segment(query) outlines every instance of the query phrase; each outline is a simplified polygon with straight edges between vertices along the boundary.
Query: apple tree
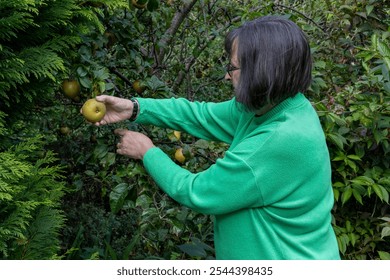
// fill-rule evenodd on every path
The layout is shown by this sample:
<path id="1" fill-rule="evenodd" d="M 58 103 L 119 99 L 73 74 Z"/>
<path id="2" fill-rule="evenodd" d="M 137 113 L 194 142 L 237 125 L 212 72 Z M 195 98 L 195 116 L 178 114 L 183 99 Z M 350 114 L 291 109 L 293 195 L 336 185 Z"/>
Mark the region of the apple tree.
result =
<path id="1" fill-rule="evenodd" d="M 320 116 L 328 142 L 332 159 L 335 200 L 334 225 L 342 256 L 347 259 L 386 258 L 389 248 L 382 240 L 388 239 L 386 220 L 389 188 L 388 143 L 388 52 L 387 47 L 388 5 L 382 1 L 355 4 L 350 1 L 312 1 L 305 3 L 292 1 L 229 1 L 228 5 L 219 1 L 148 1 L 154 4 L 141 7 L 132 4 L 126 9 L 119 9 L 112 14 L 103 14 L 104 32 L 92 31 L 83 37 L 83 42 L 80 46 L 78 60 L 73 67 L 84 90 L 81 101 L 94 95 L 104 93 L 128 98 L 138 96 L 155 98 L 184 97 L 190 100 L 221 101 L 232 97 L 233 92 L 230 84 L 223 81 L 226 57 L 223 51 L 223 38 L 228 29 L 246 20 L 272 13 L 286 16 L 297 22 L 308 35 L 311 42 L 314 56 L 313 82 L 309 95 Z M 193 172 L 204 170 L 222 156 L 228 147 L 224 144 L 205 141 L 186 134 L 154 127 L 147 127 L 125 122 L 113 126 L 96 128 L 72 118 L 74 132 L 61 140 L 62 156 L 68 165 L 69 187 L 74 190 L 67 196 L 69 211 L 68 243 L 80 249 L 68 258 L 212 258 L 212 219 L 177 204 L 159 190 L 145 172 L 140 162 L 128 160 L 115 154 L 116 140 L 111 131 L 117 127 L 124 127 L 145 133 L 181 166 Z M 80 217 L 79 207 L 85 211 L 85 223 L 77 227 L 76 222 Z M 79 108 L 69 107 L 68 113 L 74 115 Z M 86 237 L 85 232 L 95 232 L 93 236 Z M 367 221 L 368 208 L 371 212 Z"/>

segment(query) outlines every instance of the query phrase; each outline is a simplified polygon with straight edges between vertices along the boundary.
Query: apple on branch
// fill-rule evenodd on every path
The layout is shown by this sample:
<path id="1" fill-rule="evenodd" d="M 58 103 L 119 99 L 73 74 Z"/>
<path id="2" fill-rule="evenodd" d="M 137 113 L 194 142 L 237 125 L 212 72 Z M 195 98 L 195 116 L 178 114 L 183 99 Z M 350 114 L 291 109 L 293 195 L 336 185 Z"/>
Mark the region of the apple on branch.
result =
<path id="1" fill-rule="evenodd" d="M 66 79 L 68 80 L 64 80 L 61 85 L 62 90 L 65 96 L 71 99 L 77 100 L 78 97 L 79 99 L 79 95 L 81 90 L 80 85 L 78 81 L 74 79 Z"/>

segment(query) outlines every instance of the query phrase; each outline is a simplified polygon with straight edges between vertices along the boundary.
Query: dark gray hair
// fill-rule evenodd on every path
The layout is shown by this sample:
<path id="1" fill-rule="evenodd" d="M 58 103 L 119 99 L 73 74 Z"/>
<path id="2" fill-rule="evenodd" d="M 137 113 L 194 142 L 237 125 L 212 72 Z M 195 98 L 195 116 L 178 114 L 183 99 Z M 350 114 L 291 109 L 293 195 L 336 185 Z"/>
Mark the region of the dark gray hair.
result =
<path id="1" fill-rule="evenodd" d="M 310 85 L 311 81 L 311 74 L 312 62 L 309 43 L 304 33 L 294 22 L 279 16 L 266 16 L 248 22 L 228 33 L 225 40 L 225 50 L 231 56 L 234 41 L 237 40 L 237 56 L 240 72 L 240 77 L 236 89 L 236 100 L 244 105 L 250 110 L 256 110 L 268 104 L 278 104 L 287 98 L 295 95 L 299 92 L 304 93 Z"/>

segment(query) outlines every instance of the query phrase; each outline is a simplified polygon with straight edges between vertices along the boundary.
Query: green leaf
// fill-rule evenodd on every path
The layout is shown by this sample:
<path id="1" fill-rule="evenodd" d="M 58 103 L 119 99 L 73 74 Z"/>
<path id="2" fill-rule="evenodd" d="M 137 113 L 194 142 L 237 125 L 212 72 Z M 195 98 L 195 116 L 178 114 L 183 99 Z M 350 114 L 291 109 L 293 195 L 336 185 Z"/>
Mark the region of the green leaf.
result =
<path id="1" fill-rule="evenodd" d="M 325 69 L 326 67 L 326 62 L 324 61 L 317 61 L 314 63 L 314 67 L 317 68 Z"/>
<path id="2" fill-rule="evenodd" d="M 88 78 L 90 77 L 86 76 L 84 77 L 80 77 L 79 82 L 80 80 L 80 83 L 83 87 L 87 89 L 91 89 L 92 87 L 92 81 Z"/>
<path id="3" fill-rule="evenodd" d="M 208 149 L 209 147 L 210 142 L 202 139 L 201 139 L 197 141 L 196 140 L 195 145 L 196 147 L 202 149 Z"/>
<path id="4" fill-rule="evenodd" d="M 378 38 L 377 34 L 374 33 L 371 37 L 371 42 L 373 49 L 375 49 L 376 51 L 378 42 Z"/>
<path id="5" fill-rule="evenodd" d="M 87 175 L 92 177 L 95 176 L 95 172 L 94 172 L 90 170 L 86 170 L 84 173 Z"/>
<path id="6" fill-rule="evenodd" d="M 343 154 L 341 154 L 337 156 L 332 159 L 332 161 L 344 161 L 346 158 L 347 157 Z"/>
<path id="7" fill-rule="evenodd" d="M 390 71 L 390 57 L 384 57 L 383 59 L 388 70 Z"/>
<path id="8" fill-rule="evenodd" d="M 381 188 L 383 195 L 383 200 L 387 203 L 389 203 L 389 193 L 383 186 L 379 185 L 380 189 Z"/>
<path id="9" fill-rule="evenodd" d="M 346 187 L 344 192 L 342 193 L 341 198 L 342 205 L 343 205 L 349 200 L 353 193 L 352 188 L 350 187 Z"/>
<path id="10" fill-rule="evenodd" d="M 347 220 L 345 223 L 345 228 L 348 233 L 352 232 L 353 230 L 353 228 L 350 220 Z"/>
<path id="11" fill-rule="evenodd" d="M 372 187 L 375 193 L 381 200 L 381 201 L 385 201 L 388 202 L 388 194 L 386 190 L 381 186 L 377 184 L 373 184 Z M 387 195 L 387 201 L 386 201 L 386 197 L 385 192 Z"/>
<path id="12" fill-rule="evenodd" d="M 359 239 L 359 236 L 357 234 L 353 233 L 349 233 L 348 236 L 352 246 L 354 246 Z"/>
<path id="13" fill-rule="evenodd" d="M 371 185 L 375 183 L 373 179 L 369 177 L 365 176 L 359 176 L 354 179 L 350 181 L 352 182 L 359 185 L 367 186 Z"/>
<path id="14" fill-rule="evenodd" d="M 347 246 L 349 243 L 349 238 L 347 234 L 341 234 L 341 235 L 337 237 L 338 246 L 341 253 L 344 254 L 346 252 Z"/>
<path id="15" fill-rule="evenodd" d="M 390 253 L 382 251 L 378 251 L 380 259 L 383 260 L 390 260 Z"/>
<path id="16" fill-rule="evenodd" d="M 331 142 L 333 142 L 335 144 L 342 150 L 344 149 L 344 146 L 345 138 L 338 134 L 330 133 L 328 135 L 327 133 L 327 138 L 329 138 Z"/>
<path id="17" fill-rule="evenodd" d="M 87 67 L 81 66 L 77 68 L 77 73 L 79 77 L 84 77 L 88 75 L 88 70 L 85 68 Z"/>
<path id="18" fill-rule="evenodd" d="M 189 255 L 192 257 L 206 257 L 207 254 L 203 248 L 195 244 L 191 243 L 187 243 L 187 244 L 180 245 L 178 246 L 180 250 Z"/>
<path id="19" fill-rule="evenodd" d="M 137 232 L 133 237 L 131 241 L 127 247 L 125 249 L 123 253 L 123 259 L 127 260 L 128 259 L 129 259 L 130 252 L 131 252 L 137 243 L 138 243 L 141 236 L 140 232 Z"/>
<path id="20" fill-rule="evenodd" d="M 341 192 L 337 189 L 333 189 L 333 190 L 335 201 L 339 201 L 340 193 Z"/>
<path id="21" fill-rule="evenodd" d="M 354 161 L 348 160 L 346 160 L 347 165 L 351 167 L 354 171 L 358 171 L 356 170 L 358 169 Z"/>
<path id="22" fill-rule="evenodd" d="M 108 253 L 110 257 L 109 259 L 114 260 L 118 260 L 117 255 L 115 251 L 112 247 L 107 241 L 108 240 L 104 240 L 104 242 L 106 246 L 106 250 Z M 106 258 L 107 260 L 107 257 Z"/>
<path id="23" fill-rule="evenodd" d="M 359 156 L 355 155 L 348 155 L 347 157 L 351 159 L 360 161 L 361 159 Z"/>
<path id="24" fill-rule="evenodd" d="M 112 190 L 109 196 L 110 201 L 110 205 L 111 211 L 115 214 L 121 209 L 125 200 L 125 199 L 129 192 L 130 188 L 129 184 L 124 183 L 120 183 Z"/>
<path id="25" fill-rule="evenodd" d="M 379 41 L 377 45 L 378 50 L 381 55 L 381 56 L 386 57 L 390 57 L 390 47 L 384 43 Z"/>
<path id="26" fill-rule="evenodd" d="M 362 186 L 357 184 L 352 184 L 352 186 L 353 190 L 354 190 L 358 192 L 360 193 L 358 194 L 362 194 L 361 195 L 366 193 L 366 189 Z"/>
<path id="27" fill-rule="evenodd" d="M 390 227 L 384 227 L 382 230 L 381 235 L 382 240 L 384 237 L 390 236 Z"/>
<path id="28" fill-rule="evenodd" d="M 99 159 L 102 159 L 107 155 L 108 151 L 108 146 L 104 144 L 100 144 L 96 146 L 94 150 L 94 156 Z"/>
<path id="29" fill-rule="evenodd" d="M 116 160 L 116 154 L 112 152 L 108 152 L 104 158 L 102 158 L 101 163 L 104 167 L 110 166 L 114 164 Z"/>
<path id="30" fill-rule="evenodd" d="M 357 189 L 352 189 L 353 195 L 356 200 L 362 205 L 363 205 L 362 197 L 359 191 L 355 190 Z"/>
<path id="31" fill-rule="evenodd" d="M 367 5 L 366 7 L 366 11 L 367 15 L 370 15 L 374 8 L 374 6 L 372 5 Z"/>
<path id="32" fill-rule="evenodd" d="M 100 68 L 94 71 L 93 72 L 94 76 L 97 80 L 104 81 L 104 80 L 109 78 L 109 73 L 107 69 L 105 68 Z"/>
<path id="33" fill-rule="evenodd" d="M 333 187 L 337 188 L 341 188 L 345 186 L 346 185 L 342 182 L 335 182 L 334 184 L 333 182 Z"/>
<path id="34" fill-rule="evenodd" d="M 329 113 L 329 117 L 340 126 L 345 126 L 347 124 L 345 120 L 337 115 L 333 113 Z"/>
<path id="35" fill-rule="evenodd" d="M 208 251 L 212 251 L 213 249 L 209 246 L 198 239 L 196 238 L 191 238 L 192 242 L 177 246 L 182 250 L 182 251 L 193 257 L 206 257 L 207 255 L 206 250 Z"/>
<path id="36" fill-rule="evenodd" d="M 384 217 L 380 218 L 380 219 L 390 223 L 390 217 Z"/>

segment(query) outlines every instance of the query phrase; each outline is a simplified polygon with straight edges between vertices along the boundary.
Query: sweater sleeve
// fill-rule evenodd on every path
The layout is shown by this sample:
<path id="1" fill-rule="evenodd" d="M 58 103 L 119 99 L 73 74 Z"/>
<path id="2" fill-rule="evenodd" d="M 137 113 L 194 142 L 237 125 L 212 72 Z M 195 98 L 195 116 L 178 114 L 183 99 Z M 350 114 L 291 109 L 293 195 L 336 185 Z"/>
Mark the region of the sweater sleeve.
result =
<path id="1" fill-rule="evenodd" d="M 146 169 L 162 190 L 166 192 L 169 196 L 178 202 L 198 212 L 208 214 L 217 215 L 229 213 L 243 208 L 254 207 L 262 202 L 261 192 L 258 189 L 254 175 L 250 167 L 241 159 L 234 154 L 228 151 L 223 159 L 218 159 L 216 163 L 206 170 L 195 174 L 177 165 L 160 149 L 155 147 L 149 150 L 145 155 L 143 161 Z"/>
<path id="2" fill-rule="evenodd" d="M 159 99 L 141 98 L 137 98 L 140 105 L 140 113 L 137 118 L 136 123 L 149 124 L 161 127 L 184 131 L 196 137 L 209 140 L 221 141 L 230 144 L 234 136 L 238 121 L 239 115 L 239 107 L 234 99 L 219 103 L 191 102 L 183 98 Z"/>

